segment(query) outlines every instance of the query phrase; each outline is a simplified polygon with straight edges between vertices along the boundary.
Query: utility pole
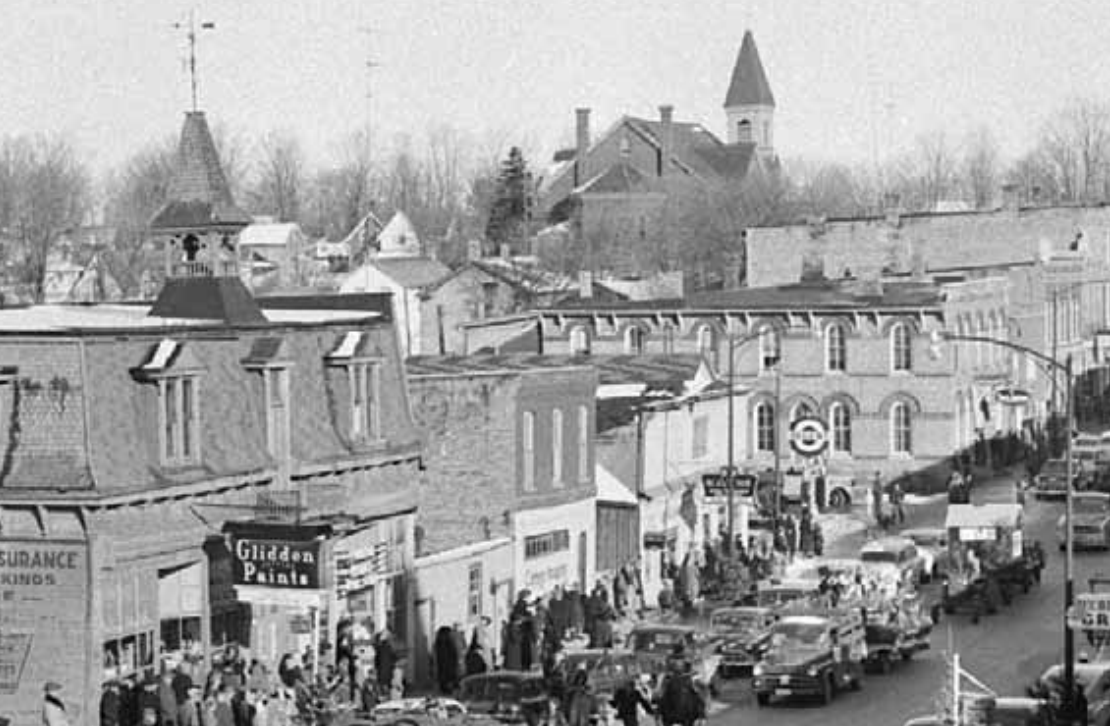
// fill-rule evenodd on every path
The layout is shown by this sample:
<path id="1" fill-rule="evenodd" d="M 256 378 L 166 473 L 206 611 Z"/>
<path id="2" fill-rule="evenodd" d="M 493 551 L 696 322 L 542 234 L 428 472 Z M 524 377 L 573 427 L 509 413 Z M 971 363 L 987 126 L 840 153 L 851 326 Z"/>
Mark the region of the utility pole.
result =
<path id="1" fill-rule="evenodd" d="M 1073 420 L 1075 415 L 1073 393 L 1073 360 L 1070 352 L 1066 358 L 1064 369 L 1066 400 L 1065 404 L 1066 448 L 1065 529 L 1064 598 L 1064 635 L 1065 641 L 1064 664 L 1065 697 L 1064 702 L 1068 707 L 1069 714 L 1073 714 L 1075 683 L 1074 660 L 1074 630 L 1069 626 L 1068 617 L 1074 604 L 1073 486 L 1074 467 L 1073 456 Z"/>
<path id="2" fill-rule="evenodd" d="M 727 516 L 727 531 L 728 539 L 726 549 L 727 554 L 731 557 L 735 551 L 735 499 L 734 488 L 735 484 L 734 437 L 735 427 L 734 423 L 735 369 L 735 343 L 730 329 L 728 344 L 728 354 L 729 358 L 728 377 L 727 424 L 728 428 L 727 443 L 727 465 L 726 476 L 727 488 L 726 492 L 728 509 Z"/>
<path id="3" fill-rule="evenodd" d="M 187 22 L 175 22 L 172 27 L 181 30 L 186 30 L 186 36 L 189 47 L 188 68 L 190 76 L 191 98 L 191 110 L 195 113 L 198 109 L 197 55 L 196 51 L 198 30 L 215 30 L 215 23 L 210 21 L 201 21 L 198 28 L 195 10 L 191 8 Z"/>
<path id="4" fill-rule="evenodd" d="M 373 71 L 381 65 L 374 59 L 373 52 L 372 36 L 374 32 L 372 26 L 362 26 L 359 30 L 365 35 L 367 44 L 365 62 L 365 133 L 364 142 L 367 161 L 371 158 L 371 144 L 373 101 Z"/>

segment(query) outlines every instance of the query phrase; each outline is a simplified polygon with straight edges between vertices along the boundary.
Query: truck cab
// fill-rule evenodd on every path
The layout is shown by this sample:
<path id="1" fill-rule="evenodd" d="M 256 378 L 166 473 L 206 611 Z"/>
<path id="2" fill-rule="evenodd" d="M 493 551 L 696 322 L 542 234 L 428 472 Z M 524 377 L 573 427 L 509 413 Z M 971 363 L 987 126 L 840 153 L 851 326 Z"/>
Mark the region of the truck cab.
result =
<path id="1" fill-rule="evenodd" d="M 767 652 L 753 670 L 752 685 L 758 706 L 767 706 L 773 699 L 815 695 L 824 703 L 829 703 L 838 691 L 847 688 L 858 690 L 862 684 L 864 659 L 866 654 L 865 631 L 861 614 L 856 609 L 813 609 L 785 612 L 773 627 Z"/>

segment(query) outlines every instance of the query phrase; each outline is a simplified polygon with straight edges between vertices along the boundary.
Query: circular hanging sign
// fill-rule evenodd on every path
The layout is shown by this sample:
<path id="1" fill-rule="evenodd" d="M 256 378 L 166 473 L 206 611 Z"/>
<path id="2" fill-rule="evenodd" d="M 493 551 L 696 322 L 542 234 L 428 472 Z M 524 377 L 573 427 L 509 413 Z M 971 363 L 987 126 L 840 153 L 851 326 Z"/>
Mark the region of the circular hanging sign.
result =
<path id="1" fill-rule="evenodd" d="M 828 444 L 828 434 L 826 424 L 820 419 L 807 417 L 796 420 L 791 424 L 789 437 L 791 448 L 797 453 L 803 456 L 815 456 L 824 451 Z"/>

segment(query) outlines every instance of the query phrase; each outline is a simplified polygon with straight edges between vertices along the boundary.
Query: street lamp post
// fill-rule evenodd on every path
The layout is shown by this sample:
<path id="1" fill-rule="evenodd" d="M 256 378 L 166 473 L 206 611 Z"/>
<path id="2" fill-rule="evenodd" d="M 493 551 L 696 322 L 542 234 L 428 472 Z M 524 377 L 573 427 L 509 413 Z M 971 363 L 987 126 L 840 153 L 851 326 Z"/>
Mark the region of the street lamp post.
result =
<path id="1" fill-rule="evenodd" d="M 726 552 L 731 556 L 735 551 L 735 494 L 734 490 L 736 481 L 734 439 L 735 431 L 735 413 L 734 408 L 735 386 L 735 353 L 743 345 L 758 338 L 763 334 L 763 330 L 735 339 L 730 329 L 728 340 L 728 377 L 727 422 L 728 427 L 727 444 L 726 490 L 727 504 L 727 535 Z M 757 490 L 756 486 L 753 491 Z"/>
<path id="2" fill-rule="evenodd" d="M 1065 464 L 1066 470 L 1065 507 L 1064 619 L 1064 677 L 1065 685 L 1064 704 L 1070 715 L 1075 691 L 1074 650 L 1074 631 L 1069 627 L 1068 618 L 1074 603 L 1073 532 L 1073 440 L 1074 421 L 1073 380 L 1073 362 L 1071 353 L 1067 355 L 1064 363 L 1031 348 L 1004 340 L 981 336 L 964 335 L 947 332 L 937 332 L 936 336 L 944 340 L 995 344 L 1031 356 L 1047 366 L 1056 374 L 1063 373 L 1065 380 L 1065 419 L 1066 433 Z"/>

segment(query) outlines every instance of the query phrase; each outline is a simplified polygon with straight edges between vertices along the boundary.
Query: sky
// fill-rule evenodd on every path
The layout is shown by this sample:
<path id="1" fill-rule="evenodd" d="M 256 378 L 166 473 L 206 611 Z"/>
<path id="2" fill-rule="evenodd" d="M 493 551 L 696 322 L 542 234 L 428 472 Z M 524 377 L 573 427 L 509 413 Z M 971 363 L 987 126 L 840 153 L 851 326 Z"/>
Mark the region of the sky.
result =
<path id="1" fill-rule="evenodd" d="M 624 114 L 657 117 L 659 104 L 674 104 L 676 120 L 695 121 L 724 137 L 723 99 L 745 28 L 752 29 L 776 100 L 775 143 L 780 156 L 867 164 L 912 147 L 916 135 L 943 127 L 954 141 L 979 124 L 991 127 L 1008 156 L 1023 151 L 1049 113 L 1076 95 L 1110 98 L 1109 1 L 1100 0 L 752 0 L 212 0 L 3 0 L 6 31 L 0 39 L 0 135 L 42 131 L 67 133 L 96 170 L 105 170 L 148 142 L 176 134 L 190 102 L 184 33 L 172 26 L 196 7 L 197 18 L 216 23 L 198 37 L 200 104 L 211 120 L 252 136 L 276 129 L 297 134 L 311 159 L 326 164 L 343 136 L 369 119 L 375 147 L 382 150 L 407 135 L 418 145 L 432 127 L 447 125 L 463 132 L 478 146 L 505 140 L 545 154 L 573 142 L 574 108 L 589 106 L 595 135 Z"/>

